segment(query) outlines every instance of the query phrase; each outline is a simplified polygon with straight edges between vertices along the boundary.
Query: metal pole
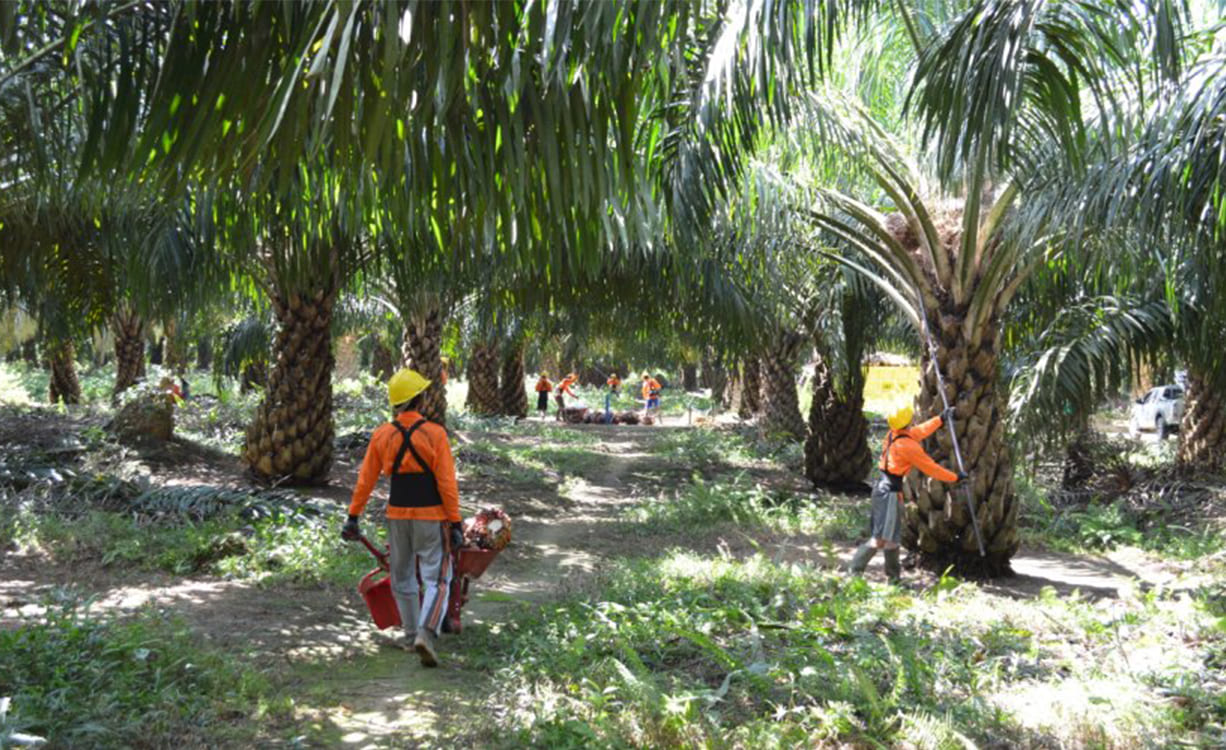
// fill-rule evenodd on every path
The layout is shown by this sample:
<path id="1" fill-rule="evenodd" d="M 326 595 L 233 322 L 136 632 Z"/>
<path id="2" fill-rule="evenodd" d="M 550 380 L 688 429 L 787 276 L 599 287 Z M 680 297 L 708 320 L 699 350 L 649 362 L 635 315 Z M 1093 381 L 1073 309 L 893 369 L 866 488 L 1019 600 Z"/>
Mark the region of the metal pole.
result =
<path id="1" fill-rule="evenodd" d="M 929 329 L 922 290 L 916 289 L 921 312 L 921 329 L 928 346 L 931 361 L 937 377 L 939 390 L 945 410 L 949 410 L 949 402 L 937 355 L 937 350 Z M 969 486 L 963 481 L 965 500 L 971 517 L 972 525 L 980 557 L 984 558 L 985 554 L 973 499 L 971 495 Z M 965 468 L 955 428 L 951 421 L 947 426 L 951 437 L 959 472 L 965 474 Z"/>

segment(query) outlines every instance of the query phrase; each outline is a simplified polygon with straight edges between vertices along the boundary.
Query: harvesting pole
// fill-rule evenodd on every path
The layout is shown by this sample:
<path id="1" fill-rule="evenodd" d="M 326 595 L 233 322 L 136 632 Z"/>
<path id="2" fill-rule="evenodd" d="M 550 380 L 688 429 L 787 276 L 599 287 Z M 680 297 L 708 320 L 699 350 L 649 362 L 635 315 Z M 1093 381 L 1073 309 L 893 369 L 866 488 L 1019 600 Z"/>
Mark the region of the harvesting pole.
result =
<path id="1" fill-rule="evenodd" d="M 921 315 L 921 330 L 926 340 L 932 365 L 935 371 L 938 383 L 938 387 L 944 407 L 943 411 L 948 410 L 950 406 L 937 354 L 937 349 L 929 328 L 922 290 L 916 289 Z M 978 523 L 974 502 L 969 486 L 964 480 L 962 483 L 966 502 L 970 515 L 980 557 L 985 557 L 985 552 Z M 947 425 L 951 437 L 959 473 L 966 475 L 965 468 L 956 431 L 951 419 Z"/>

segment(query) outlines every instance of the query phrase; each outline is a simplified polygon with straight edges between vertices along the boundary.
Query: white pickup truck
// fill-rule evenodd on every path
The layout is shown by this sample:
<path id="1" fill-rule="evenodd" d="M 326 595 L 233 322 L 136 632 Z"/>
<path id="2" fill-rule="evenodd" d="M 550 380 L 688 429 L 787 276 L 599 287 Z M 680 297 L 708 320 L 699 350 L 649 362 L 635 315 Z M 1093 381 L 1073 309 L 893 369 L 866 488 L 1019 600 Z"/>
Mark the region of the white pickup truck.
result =
<path id="1" fill-rule="evenodd" d="M 1159 440 L 1165 439 L 1169 433 L 1178 429 L 1182 417 L 1184 405 L 1184 391 L 1179 385 L 1167 385 L 1153 388 L 1133 404 L 1130 422 L 1130 430 L 1134 435 L 1143 430 L 1155 430 Z"/>

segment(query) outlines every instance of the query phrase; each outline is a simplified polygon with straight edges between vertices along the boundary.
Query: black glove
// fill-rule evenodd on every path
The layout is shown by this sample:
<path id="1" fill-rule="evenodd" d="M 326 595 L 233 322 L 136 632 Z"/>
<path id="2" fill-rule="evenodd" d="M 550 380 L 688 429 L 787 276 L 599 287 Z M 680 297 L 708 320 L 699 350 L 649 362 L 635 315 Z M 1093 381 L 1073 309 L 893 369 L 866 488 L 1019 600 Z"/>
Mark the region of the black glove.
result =
<path id="1" fill-rule="evenodd" d="M 355 541 L 361 536 L 359 526 L 358 517 L 350 514 L 342 529 L 341 536 L 343 540 L 350 541 Z"/>
<path id="2" fill-rule="evenodd" d="M 955 416 L 955 411 L 953 406 L 947 406 L 941 413 L 943 424 L 952 424 Z"/>
<path id="3" fill-rule="evenodd" d="M 457 549 L 463 545 L 463 531 L 462 522 L 452 522 L 449 529 L 450 537 L 451 549 Z"/>
<path id="4" fill-rule="evenodd" d="M 965 472 L 959 471 L 957 474 L 957 481 L 961 482 L 965 481 L 969 479 L 969 474 Z"/>

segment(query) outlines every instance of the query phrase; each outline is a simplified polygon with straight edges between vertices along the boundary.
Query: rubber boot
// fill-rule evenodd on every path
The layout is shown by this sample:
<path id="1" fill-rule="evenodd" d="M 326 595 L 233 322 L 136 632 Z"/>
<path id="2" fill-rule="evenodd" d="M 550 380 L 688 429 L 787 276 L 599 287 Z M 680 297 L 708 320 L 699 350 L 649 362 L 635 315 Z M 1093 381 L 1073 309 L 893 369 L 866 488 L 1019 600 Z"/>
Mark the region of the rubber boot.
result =
<path id="1" fill-rule="evenodd" d="M 884 549 L 884 559 L 886 572 L 888 581 L 892 584 L 899 584 L 901 576 L 900 551 L 898 547 Z"/>
<path id="2" fill-rule="evenodd" d="M 852 559 L 849 570 L 853 575 L 862 575 L 876 551 L 876 547 L 869 543 L 865 543 L 858 548 Z"/>

